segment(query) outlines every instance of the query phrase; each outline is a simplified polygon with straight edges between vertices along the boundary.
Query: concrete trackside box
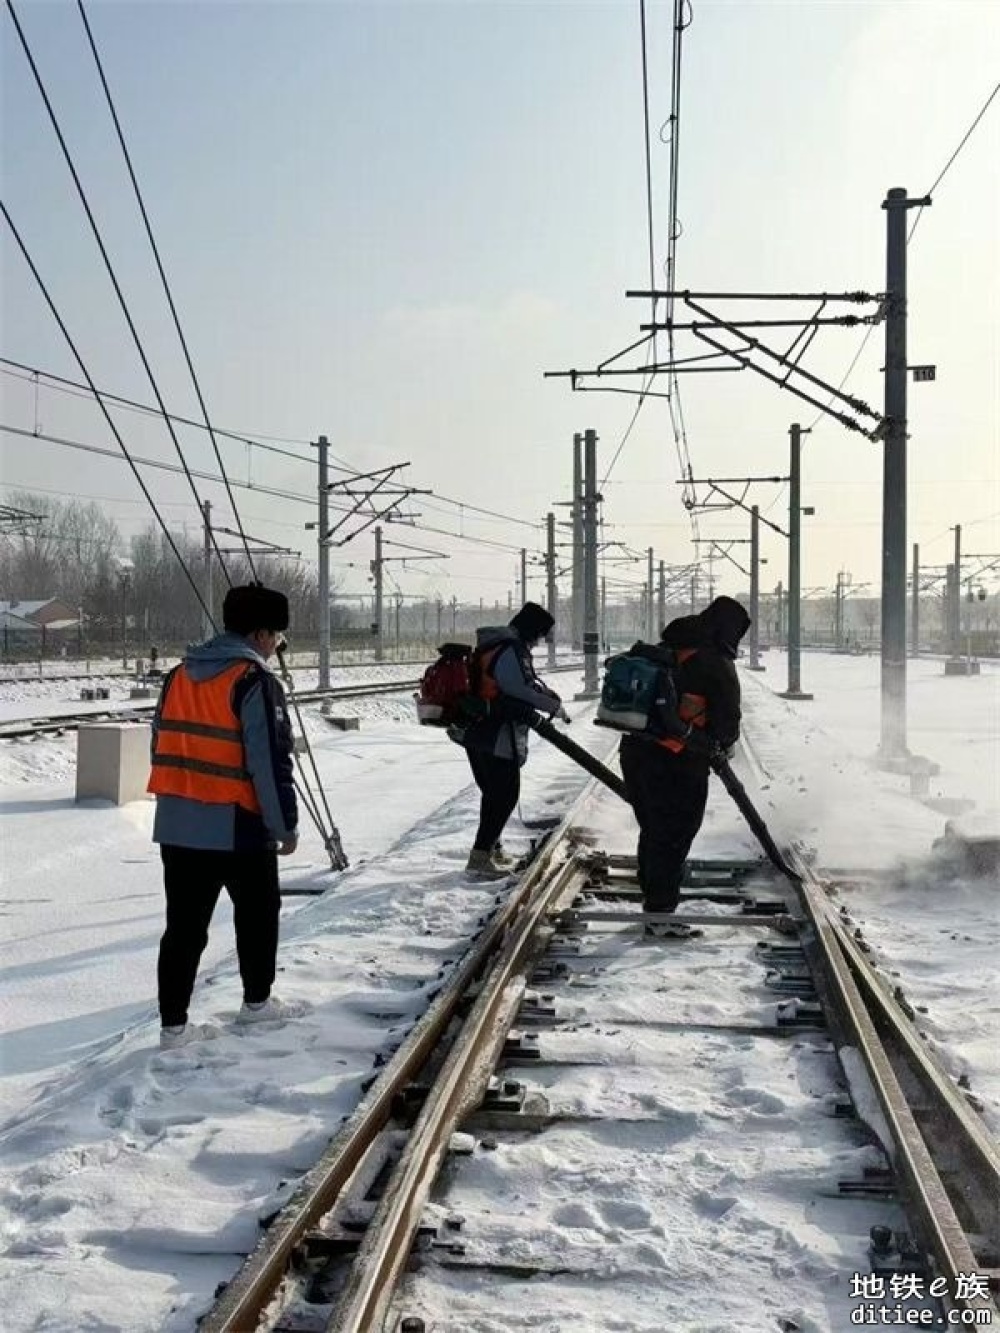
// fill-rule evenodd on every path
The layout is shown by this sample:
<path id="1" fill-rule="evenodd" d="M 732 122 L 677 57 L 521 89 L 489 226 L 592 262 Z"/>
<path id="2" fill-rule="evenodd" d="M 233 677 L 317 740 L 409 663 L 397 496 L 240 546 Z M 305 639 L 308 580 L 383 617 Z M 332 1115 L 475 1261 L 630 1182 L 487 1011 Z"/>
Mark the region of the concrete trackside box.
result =
<path id="1" fill-rule="evenodd" d="M 76 785 L 76 800 L 105 799 L 119 805 L 145 797 L 150 768 L 151 727 L 148 723 L 103 722 L 81 725 L 78 730 Z"/>

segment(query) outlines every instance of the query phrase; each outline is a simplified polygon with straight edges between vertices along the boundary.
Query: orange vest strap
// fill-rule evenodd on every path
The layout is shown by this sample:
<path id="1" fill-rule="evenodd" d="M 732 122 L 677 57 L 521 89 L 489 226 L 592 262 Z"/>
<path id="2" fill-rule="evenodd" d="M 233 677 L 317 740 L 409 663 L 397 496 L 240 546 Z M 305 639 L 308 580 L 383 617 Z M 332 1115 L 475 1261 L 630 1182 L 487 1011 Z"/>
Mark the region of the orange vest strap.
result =
<path id="1" fill-rule="evenodd" d="M 489 701 L 498 697 L 500 692 L 495 680 L 489 673 L 489 668 L 505 644 L 500 644 L 491 647 L 478 654 L 477 667 L 478 676 L 477 683 L 477 694 L 479 698 Z"/>
<path id="2" fill-rule="evenodd" d="M 696 727 L 703 728 L 707 727 L 707 713 L 708 701 L 705 696 L 688 692 L 683 692 L 678 702 L 678 715 L 681 721 L 687 722 Z M 656 743 L 674 753 L 681 753 L 686 747 L 686 741 L 674 738 L 659 738 Z M 683 664 L 698 652 L 697 648 L 682 648 L 675 651 L 678 663 Z"/>

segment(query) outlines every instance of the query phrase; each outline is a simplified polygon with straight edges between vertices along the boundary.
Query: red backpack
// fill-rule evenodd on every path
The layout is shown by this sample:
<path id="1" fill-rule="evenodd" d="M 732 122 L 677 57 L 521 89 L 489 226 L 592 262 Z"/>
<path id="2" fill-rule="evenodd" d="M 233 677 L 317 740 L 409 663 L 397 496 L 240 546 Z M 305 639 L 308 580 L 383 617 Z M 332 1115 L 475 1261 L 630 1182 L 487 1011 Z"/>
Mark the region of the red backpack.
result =
<path id="1" fill-rule="evenodd" d="M 440 646 L 438 659 L 427 668 L 422 678 L 419 693 L 415 696 L 418 718 L 420 724 L 446 727 L 465 718 L 473 693 L 470 672 L 473 649 L 466 644 L 446 643 Z"/>

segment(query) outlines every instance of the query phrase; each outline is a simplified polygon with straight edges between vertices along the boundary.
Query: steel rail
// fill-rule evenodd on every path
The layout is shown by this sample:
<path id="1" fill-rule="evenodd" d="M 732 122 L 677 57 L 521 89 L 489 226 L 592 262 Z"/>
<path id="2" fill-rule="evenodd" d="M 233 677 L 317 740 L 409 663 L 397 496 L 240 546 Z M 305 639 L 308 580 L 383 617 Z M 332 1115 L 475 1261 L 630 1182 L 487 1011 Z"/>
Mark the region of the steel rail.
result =
<path id="1" fill-rule="evenodd" d="M 0 724 L 0 740 L 55 731 L 73 730 L 88 722 L 114 720 L 130 720 L 130 715 L 138 713 L 146 714 L 155 711 L 156 700 L 122 701 L 122 707 L 67 714 L 61 717 L 43 715 L 36 718 L 19 720 L 11 724 Z M 327 690 L 315 690 L 295 691 L 295 698 L 300 702 L 362 698 L 409 691 L 419 686 L 419 679 L 413 680 L 389 681 L 334 687 Z"/>
<path id="2" fill-rule="evenodd" d="M 526 972 L 555 928 L 543 929 L 551 913 L 558 911 L 564 899 L 575 897 L 585 884 L 586 872 L 575 857 L 554 871 L 547 864 L 536 878 L 533 895 L 509 933 L 501 954 L 496 957 L 473 1006 L 420 1112 L 397 1167 L 367 1229 L 344 1290 L 326 1326 L 328 1333 L 371 1333 L 384 1318 L 393 1299 L 398 1279 L 407 1261 L 423 1212 L 452 1135 L 465 1115 L 479 1105 L 526 987 Z"/>
<path id="3" fill-rule="evenodd" d="M 123 701 L 120 708 L 98 709 L 90 712 L 68 713 L 62 716 L 40 715 L 34 718 L 18 719 L 8 723 L 0 723 L 0 740 L 16 738 L 77 729 L 81 723 L 114 720 L 129 720 L 132 714 L 153 712 L 157 704 L 154 700 Z M 295 691 L 295 698 L 300 702 L 362 698 L 409 691 L 420 687 L 420 677 L 403 680 L 361 683 L 320 689 Z M 583 670 L 579 664 L 550 667 L 546 674 L 550 674 Z"/>
<path id="4" fill-rule="evenodd" d="M 386 1067 L 336 1134 L 319 1160 L 305 1175 L 292 1196 L 199 1325 L 199 1333 L 243 1333 L 256 1327 L 283 1279 L 294 1251 L 304 1236 L 333 1206 L 391 1116 L 394 1099 L 407 1086 L 436 1050 L 463 999 L 513 929 L 563 843 L 581 805 L 589 798 L 594 783 L 590 782 L 575 801 L 521 883 L 504 900 L 443 984 L 441 992 L 407 1035 Z"/>
<path id="5" fill-rule="evenodd" d="M 810 867 L 793 850 L 789 855 L 803 878 L 795 886 L 812 932 L 804 932 L 803 945 L 825 1007 L 832 1012 L 845 1045 L 855 1045 L 863 1061 L 893 1142 L 886 1144 L 902 1188 L 908 1216 L 922 1245 L 933 1257 L 949 1284 L 949 1304 L 960 1311 L 984 1312 L 995 1322 L 999 1314 L 994 1300 L 976 1295 L 958 1295 L 958 1276 L 982 1271 L 967 1233 L 898 1076 L 885 1039 L 878 1030 L 872 1008 L 898 1051 L 905 1053 L 924 1090 L 932 1092 L 937 1113 L 948 1117 L 949 1144 L 966 1143 L 986 1177 L 981 1184 L 988 1190 L 992 1180 L 995 1200 L 1000 1182 L 998 1150 L 945 1070 L 914 1040 L 906 1016 L 885 992 L 874 970 L 835 915 Z M 997 1242 L 995 1221 L 989 1239 Z"/>

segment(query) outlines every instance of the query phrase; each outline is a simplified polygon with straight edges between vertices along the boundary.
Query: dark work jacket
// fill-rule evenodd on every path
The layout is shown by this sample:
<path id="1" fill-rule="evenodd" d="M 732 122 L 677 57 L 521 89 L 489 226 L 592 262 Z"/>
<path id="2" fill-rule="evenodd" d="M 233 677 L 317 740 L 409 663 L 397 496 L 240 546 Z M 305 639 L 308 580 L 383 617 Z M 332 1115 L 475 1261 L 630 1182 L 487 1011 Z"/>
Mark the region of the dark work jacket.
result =
<path id="1" fill-rule="evenodd" d="M 709 637 L 699 616 L 688 616 L 673 620 L 664 631 L 660 645 L 637 643 L 630 649 L 631 653 L 653 660 L 672 660 L 662 649 L 694 649 L 694 654 L 675 667 L 674 675 L 679 693 L 689 693 L 702 696 L 707 700 L 705 736 L 728 750 L 739 738 L 741 714 L 741 692 L 733 658 Z M 693 750 L 686 749 L 682 754 L 695 758 Z M 708 756 L 698 756 L 706 764 Z"/>
<path id="2" fill-rule="evenodd" d="M 496 649 L 488 667 L 488 674 L 496 687 L 497 695 L 491 703 L 489 716 L 474 721 L 454 736 L 466 749 L 490 754 L 496 757 L 523 765 L 527 759 L 529 727 L 526 720 L 541 712 L 551 716 L 557 712 L 561 703 L 560 697 L 540 680 L 535 672 L 529 647 L 511 626 L 478 628 L 476 649 L 480 654 Z"/>

